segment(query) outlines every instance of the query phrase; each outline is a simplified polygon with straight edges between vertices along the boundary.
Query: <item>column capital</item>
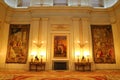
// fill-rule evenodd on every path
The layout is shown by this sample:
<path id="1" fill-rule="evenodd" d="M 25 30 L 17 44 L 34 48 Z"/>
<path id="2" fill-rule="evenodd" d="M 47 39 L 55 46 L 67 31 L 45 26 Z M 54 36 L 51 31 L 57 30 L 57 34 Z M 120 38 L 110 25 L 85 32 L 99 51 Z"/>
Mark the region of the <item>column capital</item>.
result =
<path id="1" fill-rule="evenodd" d="M 48 18 L 41 18 L 41 20 L 46 21 L 48 21 Z"/>
<path id="2" fill-rule="evenodd" d="M 117 22 L 117 21 L 115 17 L 116 16 L 110 16 L 110 23 L 113 24 Z"/>
<path id="3" fill-rule="evenodd" d="M 32 21 L 39 21 L 41 19 L 39 18 L 32 18 Z"/>
<path id="4" fill-rule="evenodd" d="M 79 18 L 72 18 L 73 21 L 79 21 L 81 19 Z"/>
<path id="5" fill-rule="evenodd" d="M 114 12 L 110 11 L 112 12 L 109 12 L 110 18 L 110 23 L 113 24 L 117 22 L 117 20 Z"/>
<path id="6" fill-rule="evenodd" d="M 82 21 L 89 21 L 89 18 L 81 18 Z"/>

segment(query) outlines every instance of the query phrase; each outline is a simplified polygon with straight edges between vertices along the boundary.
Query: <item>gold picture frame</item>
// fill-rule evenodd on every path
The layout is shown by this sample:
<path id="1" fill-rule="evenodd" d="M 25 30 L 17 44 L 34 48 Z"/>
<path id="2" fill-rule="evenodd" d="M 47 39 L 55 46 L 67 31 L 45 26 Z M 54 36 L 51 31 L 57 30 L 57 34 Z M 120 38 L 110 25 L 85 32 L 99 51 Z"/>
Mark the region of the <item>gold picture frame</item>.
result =
<path id="1" fill-rule="evenodd" d="M 52 39 L 54 40 L 52 40 L 53 46 L 53 51 L 52 49 L 53 53 L 53 58 L 59 58 L 61 59 L 66 58 L 64 59 L 68 58 L 69 54 L 68 56 L 69 50 L 68 52 L 69 46 L 69 36 L 66 34 L 54 34 Z"/>

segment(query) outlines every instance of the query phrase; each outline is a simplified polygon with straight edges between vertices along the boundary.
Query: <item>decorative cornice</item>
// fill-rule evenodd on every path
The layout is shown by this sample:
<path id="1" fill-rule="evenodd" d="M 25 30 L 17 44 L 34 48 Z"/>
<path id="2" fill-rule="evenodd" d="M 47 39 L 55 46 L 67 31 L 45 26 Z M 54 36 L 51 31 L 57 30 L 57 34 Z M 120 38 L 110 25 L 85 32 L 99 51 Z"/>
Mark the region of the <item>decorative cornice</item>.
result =
<path id="1" fill-rule="evenodd" d="M 45 15 L 49 15 L 47 16 L 52 15 L 58 14 L 56 15 L 62 15 L 64 13 L 67 15 L 78 14 L 76 16 L 80 14 L 83 15 L 85 14 L 89 16 L 89 14 L 93 13 L 94 12 L 104 12 L 102 13 L 107 12 L 109 12 L 105 9 L 96 9 L 89 7 L 70 7 L 66 6 L 68 7 L 32 7 L 25 9 L 20 8 L 20 9 L 9 8 L 7 11 L 13 13 L 11 12 L 15 12 L 11 15 L 13 16 L 18 14 L 20 16 L 25 16 L 26 18 L 25 14 L 27 14 L 28 17 L 28 14 L 30 18 L 30 16 L 33 17 L 40 17 Z M 17 14 L 14 14 L 15 13 Z"/>
<path id="2" fill-rule="evenodd" d="M 2 5 L 7 7 L 7 13 L 6 18 L 17 18 L 15 17 L 23 19 L 21 18 L 24 18 L 41 17 L 46 15 L 51 16 L 51 15 L 55 15 L 57 14 L 59 16 L 63 15 L 64 12 L 64 15 L 69 15 L 67 16 L 71 15 L 69 16 L 73 15 L 72 16 L 76 15 L 74 16 L 79 17 L 77 16 L 81 15 L 81 17 L 85 15 L 87 15 L 84 17 L 90 17 L 92 13 L 105 14 L 103 13 L 108 14 L 110 13 L 108 12 L 112 12 L 116 9 L 114 8 L 118 8 L 120 5 L 120 1 L 118 1 L 115 6 L 108 8 L 104 9 L 106 8 L 100 8 L 96 9 L 98 8 L 87 7 L 75 6 L 77 7 L 69 6 L 49 6 L 35 7 L 31 7 L 23 9 L 24 8 L 20 8 L 16 9 L 18 8 L 12 8 L 7 6 L 6 5 L 3 1 L 2 4 L 0 1 L 0 5 Z M 80 20 L 79 18 L 72 18 L 72 20 Z M 48 20 L 48 18 L 41 18 L 41 20 Z"/>

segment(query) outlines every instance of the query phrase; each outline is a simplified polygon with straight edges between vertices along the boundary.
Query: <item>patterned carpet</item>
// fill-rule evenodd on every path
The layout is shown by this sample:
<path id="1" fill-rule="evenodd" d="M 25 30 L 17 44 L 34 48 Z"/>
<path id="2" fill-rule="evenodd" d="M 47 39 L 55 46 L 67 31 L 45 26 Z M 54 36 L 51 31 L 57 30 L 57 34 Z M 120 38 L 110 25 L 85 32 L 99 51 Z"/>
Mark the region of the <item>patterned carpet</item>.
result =
<path id="1" fill-rule="evenodd" d="M 98 70 L 96 71 L 88 72 L 72 71 L 41 71 L 37 72 L 31 71 L 0 71 L 0 80 L 120 80 L 120 70 Z"/>

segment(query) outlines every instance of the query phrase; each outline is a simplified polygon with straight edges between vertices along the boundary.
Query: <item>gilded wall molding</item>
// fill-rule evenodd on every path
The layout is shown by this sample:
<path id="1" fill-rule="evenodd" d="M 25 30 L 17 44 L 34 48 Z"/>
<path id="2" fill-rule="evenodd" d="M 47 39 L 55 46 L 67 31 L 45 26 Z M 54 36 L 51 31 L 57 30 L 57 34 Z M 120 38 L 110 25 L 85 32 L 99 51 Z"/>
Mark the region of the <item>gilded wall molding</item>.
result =
<path id="1" fill-rule="evenodd" d="M 52 24 L 51 27 L 51 31 L 69 31 L 70 29 L 69 25 L 67 24 Z"/>

